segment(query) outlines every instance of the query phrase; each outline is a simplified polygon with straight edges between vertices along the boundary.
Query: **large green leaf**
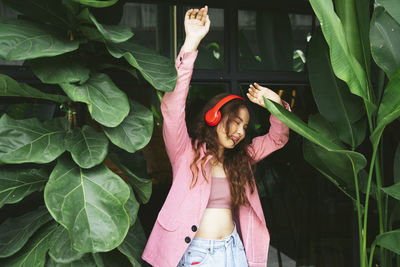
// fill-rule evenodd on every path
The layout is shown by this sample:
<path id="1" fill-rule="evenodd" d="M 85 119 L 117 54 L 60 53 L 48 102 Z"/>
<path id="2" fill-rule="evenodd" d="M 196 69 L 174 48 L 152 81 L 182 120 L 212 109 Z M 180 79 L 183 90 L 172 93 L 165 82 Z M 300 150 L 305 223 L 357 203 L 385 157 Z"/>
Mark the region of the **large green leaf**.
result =
<path id="1" fill-rule="evenodd" d="M 130 196 L 128 200 L 125 205 L 125 208 L 129 216 L 130 220 L 130 226 L 131 226 L 136 222 L 137 216 L 139 209 L 140 205 L 138 201 L 136 200 L 132 187 L 130 187 Z"/>
<path id="2" fill-rule="evenodd" d="M 353 169 L 356 174 L 365 167 L 367 162 L 364 156 L 357 152 L 346 150 L 340 145 L 328 139 L 325 135 L 318 132 L 312 129 L 305 124 L 301 119 L 278 104 L 269 100 L 264 98 L 265 105 L 268 110 L 283 123 L 296 132 L 313 143 L 318 145 L 323 148 L 327 151 L 341 154 L 347 157 L 351 162 Z"/>
<path id="3" fill-rule="evenodd" d="M 58 27 L 64 29 L 68 29 L 71 27 L 71 23 L 69 22 L 67 13 L 64 7 L 61 3 L 61 1 L 47 0 L 23 0 L 25 1 L 17 0 L 2 0 L 5 4 L 16 10 L 21 13 L 33 19 L 38 22 L 43 23 L 50 24 Z"/>
<path id="4" fill-rule="evenodd" d="M 25 97 L 34 98 L 45 99 L 57 102 L 65 102 L 69 99 L 67 97 L 62 95 L 48 94 L 42 92 L 26 84 L 20 83 L 9 77 L 0 73 L 0 96 L 8 96 Z"/>
<path id="5" fill-rule="evenodd" d="M 376 0 L 375 3 L 384 7 L 386 12 L 388 12 L 400 25 L 400 8 L 398 0 Z"/>
<path id="6" fill-rule="evenodd" d="M 376 6 L 374 10 L 373 16 L 371 22 L 370 32 L 371 50 L 372 55 L 377 65 L 385 71 L 386 75 L 390 78 L 400 66 L 400 55 L 398 52 L 398 47 L 400 47 L 400 24 L 393 19 L 386 11 L 382 6 Z"/>
<path id="7" fill-rule="evenodd" d="M 111 55 L 117 58 L 124 57 L 127 61 L 127 62 L 140 71 L 143 77 L 153 86 L 158 90 L 163 91 L 172 91 L 174 90 L 177 78 L 177 73 L 172 61 L 167 58 L 162 56 L 150 49 L 136 43 L 131 39 L 125 42 L 116 44 L 114 43 L 107 43 L 107 48 Z"/>
<path id="8" fill-rule="evenodd" d="M 89 6 L 98 8 L 107 7 L 111 6 L 118 2 L 118 0 L 69 0 L 72 1 L 77 2 L 81 4 Z"/>
<path id="9" fill-rule="evenodd" d="M 349 145 L 354 149 L 364 140 L 366 132 L 366 121 L 364 117 L 365 113 L 363 103 L 360 98 L 350 93 L 346 84 L 340 80 L 334 75 L 330 62 L 327 43 L 324 40 L 321 31 L 317 31 L 313 36 L 309 44 L 307 59 L 308 73 L 312 91 L 315 101 L 321 114 L 334 125 L 341 140 Z"/>
<path id="10" fill-rule="evenodd" d="M 377 245 L 387 249 L 397 254 L 400 254 L 400 230 L 398 229 L 393 231 L 392 231 L 381 234 L 377 236 L 374 242 Z"/>
<path id="11" fill-rule="evenodd" d="M 128 27 L 119 25 L 103 25 L 98 22 L 94 16 L 90 13 L 89 9 L 86 8 L 80 13 L 79 18 L 85 21 L 85 22 L 94 24 L 97 29 L 103 37 L 105 40 L 110 41 L 116 43 L 118 43 L 126 41 L 131 38 L 133 34 L 132 30 Z"/>
<path id="12" fill-rule="evenodd" d="M 141 178 L 134 174 L 131 170 L 121 163 L 121 162 L 118 157 L 115 153 L 111 153 L 110 152 L 109 157 L 112 161 L 128 178 L 139 198 L 141 200 L 143 204 L 146 204 L 149 200 L 151 196 L 152 190 L 152 183 L 150 179 L 147 179 Z"/>
<path id="13" fill-rule="evenodd" d="M 354 56 L 363 67 L 367 74 L 367 78 L 369 77 L 370 69 L 370 62 L 369 35 L 370 12 L 369 9 L 369 0 L 336 0 L 335 3 L 336 10 L 342 24 L 345 35 L 349 48 L 350 53 Z"/>
<path id="14" fill-rule="evenodd" d="M 53 171 L 45 188 L 44 196 L 46 205 L 53 217 L 68 230 L 74 249 L 81 252 L 91 252 L 108 251 L 118 246 L 123 240 L 129 228 L 129 217 L 124 207 L 129 197 L 129 188 L 118 175 L 112 172 L 105 165 L 100 165 L 90 169 L 81 169 L 72 161 L 66 157 L 59 159 L 57 164 Z"/>
<path id="15" fill-rule="evenodd" d="M 40 230 L 34 235 L 20 251 L 11 257 L 6 259 L 3 266 L 23 267 L 44 266 L 46 258 L 46 253 L 49 248 L 51 235 L 55 232 L 58 226 L 54 223 L 51 223 Z"/>
<path id="16" fill-rule="evenodd" d="M 38 24 L 20 19 L 0 19 L 0 58 L 7 60 L 20 60 L 31 59 L 40 57 L 53 56 L 58 55 L 78 49 L 79 42 L 75 41 L 71 41 L 62 34 L 47 26 Z"/>
<path id="17" fill-rule="evenodd" d="M 384 129 L 387 125 L 400 116 L 400 96 L 399 92 L 400 82 L 400 66 L 395 74 L 391 78 L 384 92 L 381 103 L 379 107 L 377 119 L 377 125 L 374 131 L 371 135 L 371 140 L 374 145 L 377 145 Z"/>
<path id="18" fill-rule="evenodd" d="M 84 254 L 84 256 L 77 260 L 67 263 L 60 263 L 55 261 L 54 259 L 50 258 L 49 259 L 46 263 L 45 267 L 96 267 L 98 266 L 92 256 L 88 253 L 86 254 Z"/>
<path id="19" fill-rule="evenodd" d="M 49 256 L 57 263 L 70 263 L 74 261 L 78 260 L 82 258 L 84 254 L 73 249 L 70 238 L 67 231 L 64 227 L 60 226 L 54 233 L 51 238 L 50 243 Z"/>
<path id="20" fill-rule="evenodd" d="M 117 127 L 111 128 L 107 127 L 103 127 L 105 133 L 112 143 L 125 150 L 129 152 L 133 153 L 147 145 L 151 138 L 153 129 L 153 116 L 151 111 L 136 101 L 130 100 L 130 111 L 128 115 Z"/>
<path id="21" fill-rule="evenodd" d="M 119 89 L 106 74 L 96 73 L 91 76 L 87 82 L 81 85 L 64 83 L 66 84 L 61 84 L 61 86 L 68 96 L 74 101 L 84 102 L 88 105 L 88 109 L 93 119 L 108 127 L 115 127 L 121 123 L 129 113 L 129 103 L 126 94 Z"/>
<path id="22" fill-rule="evenodd" d="M 348 196 L 354 200 L 355 200 L 355 195 L 354 174 L 353 163 L 345 154 L 333 151 L 329 151 L 324 148 L 305 139 L 303 142 L 303 152 L 305 160 L 318 170 L 332 182 L 336 186 Z M 340 144 L 340 140 L 335 133 L 335 129 L 328 122 L 324 120 L 320 114 L 309 117 L 308 123 L 310 128 L 315 130 L 334 143 Z"/>
<path id="23" fill-rule="evenodd" d="M 383 191 L 394 198 L 400 200 L 400 183 L 398 183 L 388 187 L 382 188 Z"/>
<path id="24" fill-rule="evenodd" d="M 68 121 L 64 118 L 57 118 L 41 123 L 37 118 L 33 118 L 24 120 L 14 120 L 5 113 L 0 119 L 0 162 L 7 163 L 23 163 L 27 162 L 42 163 L 47 163 L 52 161 L 55 159 L 65 151 L 64 140 Z"/>
<path id="25" fill-rule="evenodd" d="M 328 1 L 324 0 L 310 0 L 311 5 L 320 22 L 323 33 L 330 49 L 330 57 L 333 70 L 336 76 L 347 83 L 351 92 L 363 98 L 368 105 L 369 113 L 377 107 L 372 102 L 371 96 L 368 87 L 366 74 L 360 64 L 350 52 L 342 24 L 334 11 L 333 5 L 331 0 Z"/>
<path id="26" fill-rule="evenodd" d="M 0 225 L 0 258 L 8 257 L 14 254 L 20 250 L 26 243 L 31 236 L 43 225 L 53 219 L 52 218 L 45 207 L 41 207 L 34 211 L 26 213 L 24 215 L 14 218 L 9 218 Z"/>
<path id="27" fill-rule="evenodd" d="M 82 64 L 82 59 L 68 54 L 58 56 L 54 57 L 49 57 L 30 60 L 29 63 L 35 75 L 44 83 L 52 84 L 71 83 L 79 82 L 81 84 L 85 82 L 89 79 L 89 74 L 90 70 Z"/>
<path id="28" fill-rule="evenodd" d="M 134 226 L 131 227 L 124 241 L 118 248 L 119 251 L 128 257 L 133 266 L 138 267 L 142 266 L 141 263 L 142 262 L 141 258 L 144 248 L 146 244 L 146 237 L 143 230 L 142 226 L 139 220 L 137 220 Z"/>
<path id="29" fill-rule="evenodd" d="M 87 125 L 83 125 L 82 129 L 78 128 L 74 128 L 73 130 L 68 132 L 65 139 L 65 146 L 68 151 L 70 151 L 73 159 L 81 168 L 90 168 L 95 166 L 99 164 L 103 161 L 107 154 L 108 150 L 108 140 L 106 136 L 101 132 L 97 132 L 91 127 Z"/>
<path id="30" fill-rule="evenodd" d="M 36 169 L 32 168 L 28 169 L 6 169 L 2 168 L 4 169 L 0 169 L 0 209 L 4 204 L 17 203 L 25 197 L 33 192 L 42 190 L 44 186 L 48 179 L 47 173 L 43 170 Z"/>

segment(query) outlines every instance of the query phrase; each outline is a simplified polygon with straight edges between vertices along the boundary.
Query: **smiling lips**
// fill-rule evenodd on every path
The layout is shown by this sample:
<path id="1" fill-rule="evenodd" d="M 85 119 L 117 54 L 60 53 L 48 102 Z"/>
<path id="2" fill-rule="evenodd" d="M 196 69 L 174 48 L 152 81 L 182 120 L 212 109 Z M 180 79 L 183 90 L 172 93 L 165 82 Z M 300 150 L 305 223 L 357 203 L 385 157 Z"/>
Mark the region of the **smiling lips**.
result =
<path id="1" fill-rule="evenodd" d="M 234 142 L 234 144 L 237 144 L 239 140 L 239 137 L 232 136 L 231 138 Z"/>

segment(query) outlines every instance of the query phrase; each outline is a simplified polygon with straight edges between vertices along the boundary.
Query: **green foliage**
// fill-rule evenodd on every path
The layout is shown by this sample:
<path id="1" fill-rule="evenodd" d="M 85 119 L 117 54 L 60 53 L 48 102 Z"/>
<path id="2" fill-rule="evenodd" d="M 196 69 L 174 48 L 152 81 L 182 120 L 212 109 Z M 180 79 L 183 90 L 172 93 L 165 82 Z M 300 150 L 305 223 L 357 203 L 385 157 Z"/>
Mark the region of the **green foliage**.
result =
<path id="1" fill-rule="evenodd" d="M 60 226 L 54 233 L 51 241 L 50 248 L 48 253 L 52 260 L 56 263 L 70 263 L 77 260 L 81 259 L 85 254 L 77 251 L 72 248 L 71 241 L 66 228 Z"/>
<path id="2" fill-rule="evenodd" d="M 4 266 L 19 266 L 23 267 L 38 266 L 44 266 L 46 259 L 46 254 L 50 247 L 51 239 L 53 234 L 57 229 L 58 227 L 56 223 L 52 223 L 45 226 L 35 233 L 33 237 L 29 239 L 26 245 L 15 254 L 4 261 Z"/>
<path id="3" fill-rule="evenodd" d="M 366 127 L 365 112 L 362 100 L 358 97 L 352 94 L 345 83 L 337 78 L 334 73 L 330 64 L 328 47 L 323 38 L 322 33 L 318 30 L 310 41 L 308 57 L 314 60 L 308 61 L 309 78 L 313 95 L 320 112 L 330 122 L 334 125 L 341 140 L 347 144 L 354 148 L 360 145 L 364 139 L 366 134 Z"/>
<path id="4" fill-rule="evenodd" d="M 23 163 L 27 162 L 42 163 L 47 163 L 53 161 L 65 151 L 64 140 L 66 133 L 67 120 L 64 118 L 57 118 L 41 123 L 37 118 L 33 118 L 24 120 L 15 120 L 4 114 L 0 119 L 0 163 Z"/>
<path id="5" fill-rule="evenodd" d="M 150 140 L 153 129 L 153 115 L 149 109 L 138 102 L 134 93 L 119 88 L 112 75 L 106 74 L 111 68 L 114 73 L 128 72 L 135 79 L 144 79 L 160 91 L 173 91 L 176 81 L 176 71 L 172 61 L 147 48 L 137 44 L 129 27 L 100 23 L 104 19 L 95 17 L 94 8 L 110 8 L 117 0 L 104 1 L 96 0 L 25 0 L 3 0 L 3 3 L 20 13 L 17 19 L 0 19 L 0 60 L 25 60 L 24 65 L 36 75 L 38 80 L 34 87 L 17 81 L 0 73 L 0 96 L 26 99 L 27 103 L 18 104 L 18 108 L 24 108 L 24 112 L 10 112 L 0 117 L 0 208 L 6 205 L 25 212 L 13 218 L 7 218 L 0 226 L 0 266 L 111 266 L 141 265 L 141 255 L 146 239 L 137 214 L 141 204 L 148 202 L 152 191 L 152 180 L 139 177 L 145 175 L 140 168 L 144 163 L 138 156 L 131 154 L 145 147 Z M 53 114 L 46 114 L 46 119 L 33 117 L 37 114 L 27 114 L 32 99 L 61 109 Z M 37 198 L 42 193 L 45 201 L 38 200 L 38 204 L 46 204 L 34 210 L 26 205 L 27 198 Z M 123 152 L 123 161 L 118 157 Z"/>
<path id="6" fill-rule="evenodd" d="M 8 96 L 27 97 L 31 98 L 44 99 L 56 102 L 64 102 L 68 100 L 68 98 L 62 95 L 50 94 L 43 93 L 43 92 L 28 85 L 23 83 L 19 83 L 6 75 L 0 74 L 0 96 Z"/>
<path id="7" fill-rule="evenodd" d="M 115 44 L 111 43 L 107 43 L 107 48 L 111 55 L 117 58 L 124 57 L 129 64 L 138 70 L 149 83 L 157 89 L 163 91 L 171 91 L 174 89 L 176 82 L 175 68 L 171 67 L 171 62 L 159 55 L 154 55 L 150 49 L 137 44 L 134 40 L 130 39 L 127 42 Z"/>
<path id="8" fill-rule="evenodd" d="M 64 83 L 60 85 L 72 101 L 83 102 L 87 104 L 89 112 L 93 119 L 102 124 L 109 127 L 113 127 L 118 126 L 129 113 L 129 103 L 126 94 L 118 88 L 106 74 L 96 73 L 92 73 L 91 77 L 83 85 L 76 84 Z"/>
<path id="9" fill-rule="evenodd" d="M 2 241 L 0 247 L 0 258 L 4 258 L 13 255 L 23 247 L 31 236 L 42 226 L 48 222 L 52 219 L 50 215 L 44 207 L 40 207 L 40 208 L 34 211 L 25 214 L 19 217 L 7 219 L 0 227 L 0 240 Z"/>
<path id="10" fill-rule="evenodd" d="M 400 56 L 396 48 L 400 46 L 400 23 L 393 19 L 385 9 L 385 8 L 381 6 L 377 6 L 374 12 L 371 23 L 371 28 L 370 35 L 371 43 L 372 55 L 376 63 L 381 69 L 385 71 L 386 75 L 390 78 L 394 73 L 400 64 Z"/>
<path id="11" fill-rule="evenodd" d="M 108 140 L 104 134 L 105 133 L 97 132 L 94 129 L 87 125 L 84 125 L 82 129 L 76 128 L 68 132 L 65 139 L 65 145 L 67 150 L 71 152 L 72 157 L 76 164 L 77 164 L 82 168 L 90 168 L 100 164 L 105 158 L 107 154 L 108 150 Z"/>
<path id="12" fill-rule="evenodd" d="M 76 50 L 79 44 L 77 41 L 73 41 L 66 39 L 62 32 L 55 28 L 49 26 L 18 19 L 0 19 L 0 42 L 3 46 L 0 50 L 0 58 L 7 60 L 22 60 L 43 57 L 55 56 Z"/>
<path id="13" fill-rule="evenodd" d="M 119 176 L 111 171 L 105 165 L 99 165 L 90 169 L 82 169 L 66 157 L 59 159 L 57 164 L 50 176 L 49 180 L 45 187 L 44 196 L 46 205 L 55 220 L 64 226 L 69 232 L 73 241 L 73 248 L 82 252 L 90 252 L 107 251 L 115 247 L 122 242 L 129 225 L 129 218 L 124 208 L 124 206 L 129 197 L 129 188 Z"/>
<path id="14" fill-rule="evenodd" d="M 33 192 L 43 190 L 44 186 L 48 179 L 47 173 L 43 170 L 36 169 L 30 168 L 32 169 L 20 169 L 16 170 L 8 169 L 0 169 L 0 208 L 5 204 L 17 203 L 25 197 Z"/>
<path id="15" fill-rule="evenodd" d="M 396 49 L 400 46 L 400 2 L 393 0 L 376 0 L 372 17 L 370 18 L 369 1 L 335 0 L 335 9 L 331 0 L 310 0 L 311 5 L 320 22 L 323 38 L 320 31 L 314 32 L 308 50 L 307 63 L 313 95 L 320 113 L 310 117 L 307 125 L 296 116 L 278 105 L 266 100 L 267 109 L 292 129 L 304 137 L 303 150 L 305 159 L 343 192 L 352 199 L 357 213 L 360 260 L 360 267 L 377 265 L 382 266 L 393 266 L 395 259 L 400 265 L 400 239 L 399 230 L 393 230 L 400 217 L 400 187 L 399 172 L 400 145 L 396 144 L 397 148 L 393 165 L 394 178 L 385 176 L 383 170 L 383 162 L 381 142 L 385 127 L 391 123 L 399 123 L 400 111 L 400 59 Z M 368 214 L 370 198 L 375 200 L 378 213 L 379 233 L 376 237 L 369 235 L 369 221 L 377 219 Z M 386 82 L 371 83 L 371 57 L 386 76 Z M 376 245 L 380 247 L 379 258 L 373 256 Z M 370 146 L 373 153 L 365 153 L 365 146 Z M 376 241 L 368 243 L 371 239 Z M 371 249 L 366 248 L 371 244 Z"/>
<path id="16" fill-rule="evenodd" d="M 153 126 L 153 116 L 151 111 L 146 108 L 142 105 L 136 102 L 131 100 L 130 103 L 130 112 L 126 118 L 116 127 L 112 128 L 108 127 L 103 127 L 105 133 L 110 140 L 112 142 L 119 147 L 129 152 L 133 153 L 142 148 L 149 142 L 152 134 Z"/>

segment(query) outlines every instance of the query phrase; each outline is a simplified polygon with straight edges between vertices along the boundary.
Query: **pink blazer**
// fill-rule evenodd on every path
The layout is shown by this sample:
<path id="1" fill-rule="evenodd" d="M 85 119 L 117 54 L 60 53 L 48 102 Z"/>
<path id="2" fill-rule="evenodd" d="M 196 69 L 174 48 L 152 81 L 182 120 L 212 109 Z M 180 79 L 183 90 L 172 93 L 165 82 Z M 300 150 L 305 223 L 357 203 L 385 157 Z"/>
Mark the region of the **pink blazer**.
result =
<path id="1" fill-rule="evenodd" d="M 198 184 L 190 190 L 192 176 L 190 165 L 194 157 L 194 153 L 185 123 L 185 105 L 194 63 L 198 51 L 186 53 L 181 49 L 175 63 L 178 74 L 177 84 L 174 91 L 166 93 L 162 100 L 161 108 L 164 120 L 163 129 L 163 134 L 167 152 L 172 165 L 173 175 L 173 181 L 168 195 L 159 213 L 143 253 L 142 258 L 153 266 L 160 267 L 176 267 L 179 261 L 195 235 L 208 202 L 211 184 L 204 181 L 203 172 L 199 172 Z M 240 207 L 235 218 L 245 249 L 249 266 L 254 267 L 266 266 L 270 239 L 257 189 L 250 195 L 250 188 L 247 184 L 246 192 L 250 205 Z M 275 117 L 271 115 L 270 120 L 271 126 L 268 134 L 254 138 L 250 146 L 252 158 L 257 162 L 276 150 L 284 146 L 288 140 L 289 129 Z M 207 158 L 205 173 L 210 181 L 210 169 L 209 158 Z M 201 155 L 205 155 L 205 145 L 201 149 Z M 288 104 L 284 103 L 285 107 L 290 110 Z"/>

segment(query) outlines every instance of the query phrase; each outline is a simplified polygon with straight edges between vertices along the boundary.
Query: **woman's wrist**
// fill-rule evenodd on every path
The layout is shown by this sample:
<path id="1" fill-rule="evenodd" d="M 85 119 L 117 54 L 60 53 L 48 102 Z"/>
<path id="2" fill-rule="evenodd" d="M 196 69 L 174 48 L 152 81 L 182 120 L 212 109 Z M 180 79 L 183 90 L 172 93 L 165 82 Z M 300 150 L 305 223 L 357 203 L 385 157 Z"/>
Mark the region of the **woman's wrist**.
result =
<path id="1" fill-rule="evenodd" d="M 196 51 L 200 42 L 200 40 L 195 39 L 197 38 L 186 37 L 183 47 L 185 52 L 189 52 Z"/>

